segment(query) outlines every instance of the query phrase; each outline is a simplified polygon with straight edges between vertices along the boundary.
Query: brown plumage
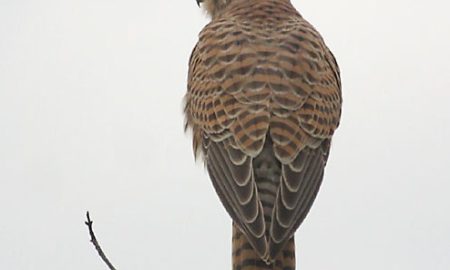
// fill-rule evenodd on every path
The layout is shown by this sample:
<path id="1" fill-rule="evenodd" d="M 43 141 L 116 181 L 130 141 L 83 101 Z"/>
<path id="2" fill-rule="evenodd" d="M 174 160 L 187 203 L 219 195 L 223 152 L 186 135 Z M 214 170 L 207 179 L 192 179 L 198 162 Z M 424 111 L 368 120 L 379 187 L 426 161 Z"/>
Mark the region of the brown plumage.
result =
<path id="1" fill-rule="evenodd" d="M 233 220 L 233 269 L 295 269 L 294 233 L 306 216 L 319 190 L 330 147 L 331 138 L 339 123 L 342 102 L 339 70 L 336 61 L 319 34 L 295 9 L 288 0 L 204 0 L 205 7 L 213 20 L 202 30 L 189 62 L 188 89 L 185 99 L 186 128 L 192 128 L 194 152 L 203 156 L 212 182 L 223 204 Z"/>

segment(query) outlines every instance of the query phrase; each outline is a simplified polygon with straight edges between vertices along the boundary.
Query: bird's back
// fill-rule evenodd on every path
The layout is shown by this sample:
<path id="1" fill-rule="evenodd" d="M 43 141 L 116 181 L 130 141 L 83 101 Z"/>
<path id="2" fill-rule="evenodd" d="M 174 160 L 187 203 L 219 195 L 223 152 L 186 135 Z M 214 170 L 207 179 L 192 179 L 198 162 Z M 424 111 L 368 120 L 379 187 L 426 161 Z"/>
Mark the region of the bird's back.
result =
<path id="1" fill-rule="evenodd" d="M 316 30 L 296 11 L 288 0 L 231 0 L 229 6 L 204 28 L 191 56 L 186 105 L 187 126 L 193 129 L 195 151 L 203 154 L 213 183 L 222 202 L 234 221 L 233 248 L 235 269 L 279 269 L 275 268 L 244 268 L 246 264 L 267 262 L 276 268 L 278 258 L 282 256 L 278 266 L 295 268 L 293 234 L 306 216 L 319 189 L 328 155 L 331 137 L 340 122 L 341 100 L 339 70 L 333 56 Z M 248 252 L 255 254 L 254 259 Z"/>

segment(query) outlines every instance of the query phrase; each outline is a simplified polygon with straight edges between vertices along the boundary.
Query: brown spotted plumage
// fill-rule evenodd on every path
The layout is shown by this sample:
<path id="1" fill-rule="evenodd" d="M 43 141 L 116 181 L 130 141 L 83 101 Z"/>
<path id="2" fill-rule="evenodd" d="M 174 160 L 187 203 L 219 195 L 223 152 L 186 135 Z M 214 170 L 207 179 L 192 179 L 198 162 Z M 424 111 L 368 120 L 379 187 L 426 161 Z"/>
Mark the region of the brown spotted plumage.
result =
<path id="1" fill-rule="evenodd" d="M 188 89 L 185 99 L 186 127 L 192 129 L 194 152 L 203 156 L 212 182 L 223 204 L 233 220 L 233 269 L 295 269 L 294 233 L 305 218 L 319 190 L 330 147 L 331 138 L 339 123 L 342 99 L 339 71 L 336 61 L 319 34 L 295 9 L 288 0 L 203 0 L 206 9 L 213 19 L 201 32 L 189 62 Z"/>

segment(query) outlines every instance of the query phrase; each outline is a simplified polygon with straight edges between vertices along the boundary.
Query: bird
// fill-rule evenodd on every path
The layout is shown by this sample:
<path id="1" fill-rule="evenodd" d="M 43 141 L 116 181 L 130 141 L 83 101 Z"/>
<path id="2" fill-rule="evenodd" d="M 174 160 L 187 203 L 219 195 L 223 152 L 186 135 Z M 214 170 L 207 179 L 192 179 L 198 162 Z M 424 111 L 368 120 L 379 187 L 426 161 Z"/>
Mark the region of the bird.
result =
<path id="1" fill-rule="evenodd" d="M 201 157 L 217 194 L 232 221 L 232 270 L 294 270 L 296 266 L 294 234 L 305 219 L 319 191 L 330 150 L 331 140 L 340 122 L 342 107 L 342 96 L 340 72 L 336 59 L 317 30 L 299 13 L 289 0 L 196 0 L 198 5 L 203 7 L 210 19 L 209 23 L 202 29 L 189 59 L 187 90 L 184 100 L 185 129 L 192 133 L 195 158 Z"/>

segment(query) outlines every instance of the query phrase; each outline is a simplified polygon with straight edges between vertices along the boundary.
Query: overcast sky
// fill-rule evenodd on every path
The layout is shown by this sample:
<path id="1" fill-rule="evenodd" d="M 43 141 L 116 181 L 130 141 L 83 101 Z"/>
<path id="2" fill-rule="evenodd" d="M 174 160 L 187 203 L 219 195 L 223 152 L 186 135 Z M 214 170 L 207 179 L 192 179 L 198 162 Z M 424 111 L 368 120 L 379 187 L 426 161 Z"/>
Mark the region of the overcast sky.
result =
<path id="1" fill-rule="evenodd" d="M 0 0 L 0 269 L 106 269 L 91 245 L 84 221 L 85 211 L 90 209 L 97 235 L 107 254 L 119 270 L 144 269 L 231 269 L 231 222 L 215 194 L 203 166 L 193 160 L 190 138 L 183 133 L 182 98 L 185 92 L 188 57 L 207 18 L 193 0 L 176 1 L 160 0 L 80 0 L 54 1 Z M 335 137 L 322 188 L 311 213 L 296 234 L 298 269 L 368 270 L 427 269 L 450 270 L 450 22 L 448 1 L 440 0 L 342 0 L 293 0 L 294 5 L 322 34 L 338 60 L 342 73 L 344 102 L 343 117 Z"/>

